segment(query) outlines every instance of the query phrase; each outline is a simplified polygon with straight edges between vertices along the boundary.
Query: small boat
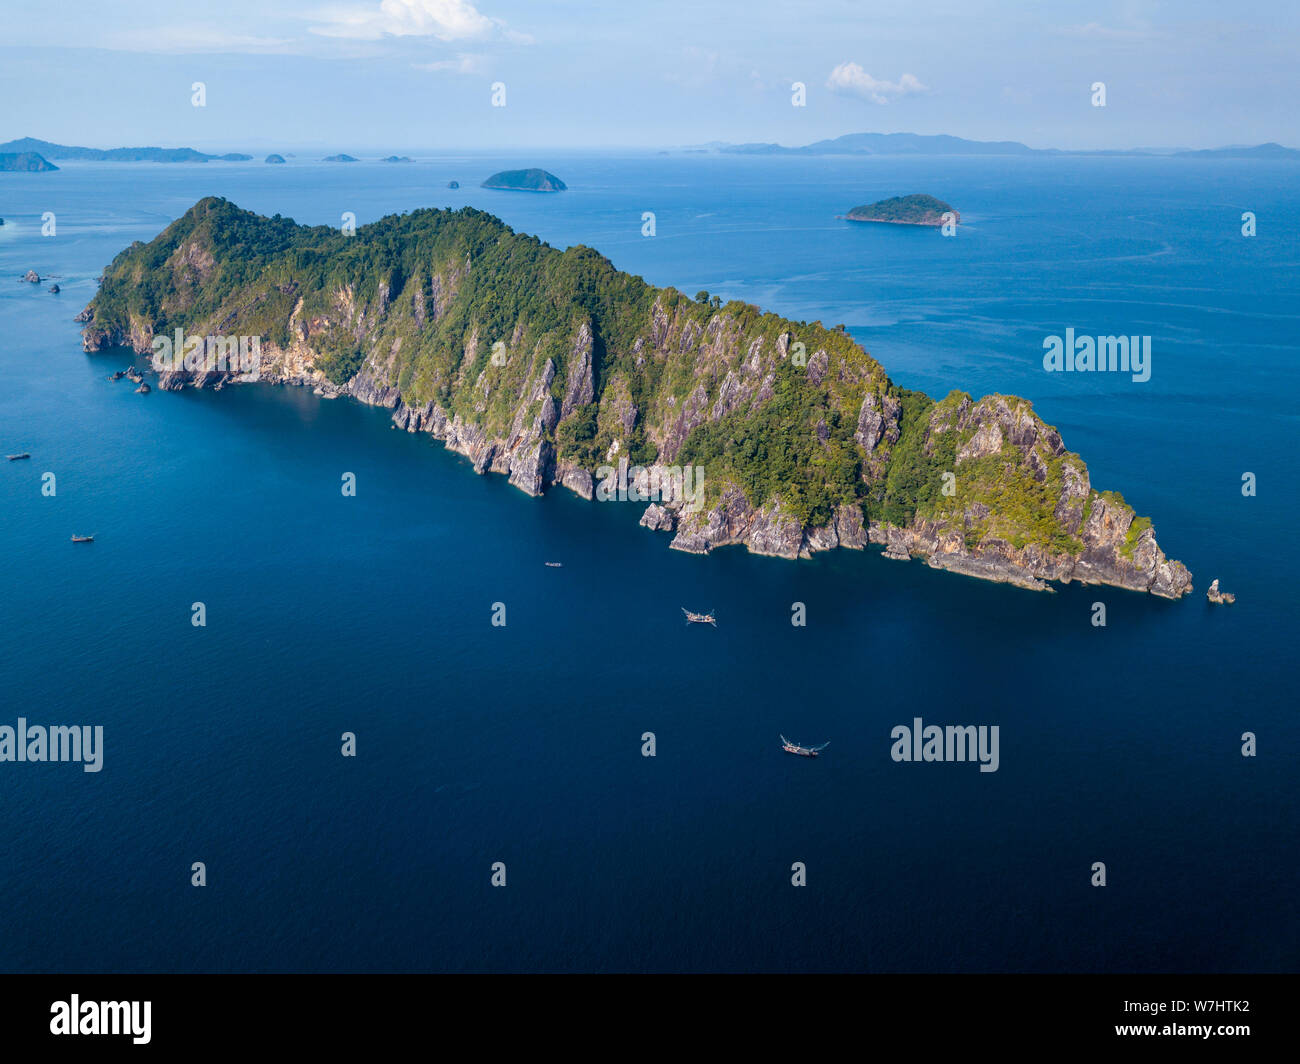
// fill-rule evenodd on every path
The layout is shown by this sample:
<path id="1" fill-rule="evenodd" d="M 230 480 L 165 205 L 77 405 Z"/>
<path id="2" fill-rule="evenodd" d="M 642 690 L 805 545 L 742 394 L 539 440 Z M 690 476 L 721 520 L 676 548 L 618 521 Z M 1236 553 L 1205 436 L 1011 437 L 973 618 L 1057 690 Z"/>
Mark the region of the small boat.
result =
<path id="1" fill-rule="evenodd" d="M 9 461 L 28 459 L 31 457 L 30 453 L 25 452 L 16 454 L 6 456 Z"/>
<path id="2" fill-rule="evenodd" d="M 70 540 L 74 543 L 89 543 L 94 541 L 94 535 L 82 536 L 73 535 Z"/>
<path id="3" fill-rule="evenodd" d="M 681 608 L 684 614 L 688 623 L 699 623 L 710 624 L 716 627 L 716 617 L 712 612 L 706 613 L 697 613 Z"/>
<path id="4" fill-rule="evenodd" d="M 818 757 L 820 752 L 829 746 L 829 742 L 813 747 L 806 747 L 787 740 L 782 734 L 781 739 L 783 752 L 802 757 L 813 758 Z"/>
<path id="5" fill-rule="evenodd" d="M 545 566 L 550 567 L 562 567 L 562 563 L 558 562 L 544 562 Z"/>

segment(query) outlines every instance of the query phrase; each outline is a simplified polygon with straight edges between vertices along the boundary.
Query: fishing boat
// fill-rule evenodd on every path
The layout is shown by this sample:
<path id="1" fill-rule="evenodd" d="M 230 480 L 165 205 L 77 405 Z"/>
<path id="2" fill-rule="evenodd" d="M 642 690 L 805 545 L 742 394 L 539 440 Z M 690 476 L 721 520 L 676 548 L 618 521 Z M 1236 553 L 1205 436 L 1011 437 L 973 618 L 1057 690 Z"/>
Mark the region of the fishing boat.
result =
<path id="1" fill-rule="evenodd" d="M 17 454 L 9 455 L 6 458 L 11 461 L 26 459 L 30 459 L 31 455 L 25 452 Z"/>
<path id="2" fill-rule="evenodd" d="M 95 535 L 83 536 L 72 535 L 71 540 L 74 543 L 86 543 L 93 542 Z"/>
<path id="3" fill-rule="evenodd" d="M 548 567 L 562 567 L 562 563 L 558 562 L 545 562 L 544 564 Z"/>
<path id="4" fill-rule="evenodd" d="M 817 746 L 811 747 L 803 746 L 799 744 L 791 742 L 782 735 L 781 738 L 783 752 L 802 757 L 813 758 L 818 757 L 820 752 L 829 746 L 829 742 Z"/>
<path id="5" fill-rule="evenodd" d="M 716 617 L 712 612 L 706 613 L 697 613 L 682 608 L 682 611 L 685 616 L 688 623 L 695 623 L 710 624 L 716 627 Z"/>

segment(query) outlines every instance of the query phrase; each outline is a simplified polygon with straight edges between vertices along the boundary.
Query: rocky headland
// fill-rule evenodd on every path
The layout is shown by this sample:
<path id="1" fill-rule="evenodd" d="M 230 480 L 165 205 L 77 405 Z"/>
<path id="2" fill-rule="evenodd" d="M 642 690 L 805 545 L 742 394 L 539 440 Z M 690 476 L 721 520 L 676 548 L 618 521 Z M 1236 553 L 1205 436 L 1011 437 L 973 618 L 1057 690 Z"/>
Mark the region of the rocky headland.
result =
<path id="1" fill-rule="evenodd" d="M 922 558 L 932 567 L 1041 590 L 1054 583 L 1106 584 L 1176 599 L 1192 590 L 1191 574 L 1161 551 L 1151 524 L 1115 493 L 1095 490 L 1085 464 L 1023 398 L 953 392 L 940 402 L 892 383 L 876 361 L 843 332 L 763 313 L 757 307 L 647 285 L 581 245 L 560 252 L 476 209 L 418 211 L 359 227 L 354 235 L 250 214 L 221 199 L 204 199 L 147 245 L 137 243 L 115 258 L 82 318 L 87 352 L 122 345 L 150 355 L 156 336 L 259 336 L 258 366 L 163 365 L 157 385 L 165 390 L 257 381 L 301 386 L 387 408 L 397 428 L 426 433 L 533 496 L 557 484 L 590 499 L 611 466 L 644 486 L 649 467 L 694 467 L 705 472 L 698 506 L 671 492 L 642 492 L 644 526 L 671 534 L 673 548 L 702 554 L 725 545 L 792 559 L 825 550 L 880 545 L 890 559 Z"/>

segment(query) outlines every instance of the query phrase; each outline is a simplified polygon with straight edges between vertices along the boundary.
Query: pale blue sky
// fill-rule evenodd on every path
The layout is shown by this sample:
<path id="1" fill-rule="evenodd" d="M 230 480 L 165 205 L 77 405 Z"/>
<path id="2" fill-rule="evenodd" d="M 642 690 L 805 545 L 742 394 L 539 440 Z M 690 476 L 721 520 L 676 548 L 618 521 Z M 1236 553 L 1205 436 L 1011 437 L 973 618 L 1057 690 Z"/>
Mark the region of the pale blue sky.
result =
<path id="1" fill-rule="evenodd" d="M 1216 146 L 1274 140 L 1298 148 L 1300 3 L 1105 0 L 1042 3 L 977 0 L 905 3 L 666 0 L 645 3 L 585 0 L 230 0 L 178 3 L 173 0 L 1 0 L 5 46 L 0 53 L 0 140 L 26 135 L 100 147 L 149 144 L 229 150 L 328 146 L 340 150 L 558 146 L 675 146 L 716 140 L 802 143 L 856 131 L 948 133 L 975 139 L 1014 139 L 1038 147 Z M 1090 106 L 1092 82 L 1107 83 L 1107 107 Z M 807 107 L 790 106 L 793 81 L 807 84 Z M 191 107 L 191 83 L 207 85 L 207 107 Z M 491 107 L 490 85 L 505 82 L 507 106 Z"/>

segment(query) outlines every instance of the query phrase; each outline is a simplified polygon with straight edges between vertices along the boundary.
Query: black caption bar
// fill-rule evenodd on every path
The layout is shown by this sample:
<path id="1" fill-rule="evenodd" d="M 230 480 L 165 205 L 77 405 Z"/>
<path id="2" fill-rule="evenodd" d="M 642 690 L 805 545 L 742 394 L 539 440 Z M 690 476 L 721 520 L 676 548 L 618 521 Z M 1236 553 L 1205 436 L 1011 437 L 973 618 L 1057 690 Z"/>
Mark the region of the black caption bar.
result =
<path id="1" fill-rule="evenodd" d="M 841 1034 L 865 1050 L 898 1043 L 923 1048 L 1109 1048 L 1131 1043 L 1135 1052 L 1185 1053 L 1201 1047 L 1237 1058 L 1293 1045 L 1295 1034 L 1295 976 L 866 975 L 839 977 L 840 986 L 827 985 L 832 977 L 712 976 L 593 978 L 498 976 L 264 974 L 260 975 L 0 975 L 0 1028 L 8 1060 L 13 1049 L 170 1055 L 187 1050 L 318 1049 L 332 1053 L 398 1049 L 415 1039 L 430 1049 L 462 1043 L 465 1033 L 482 1039 L 485 1050 L 519 1039 L 573 1042 L 601 1055 L 618 1055 L 629 1043 L 672 1045 L 692 1029 L 709 1042 L 805 1045 Z"/>

